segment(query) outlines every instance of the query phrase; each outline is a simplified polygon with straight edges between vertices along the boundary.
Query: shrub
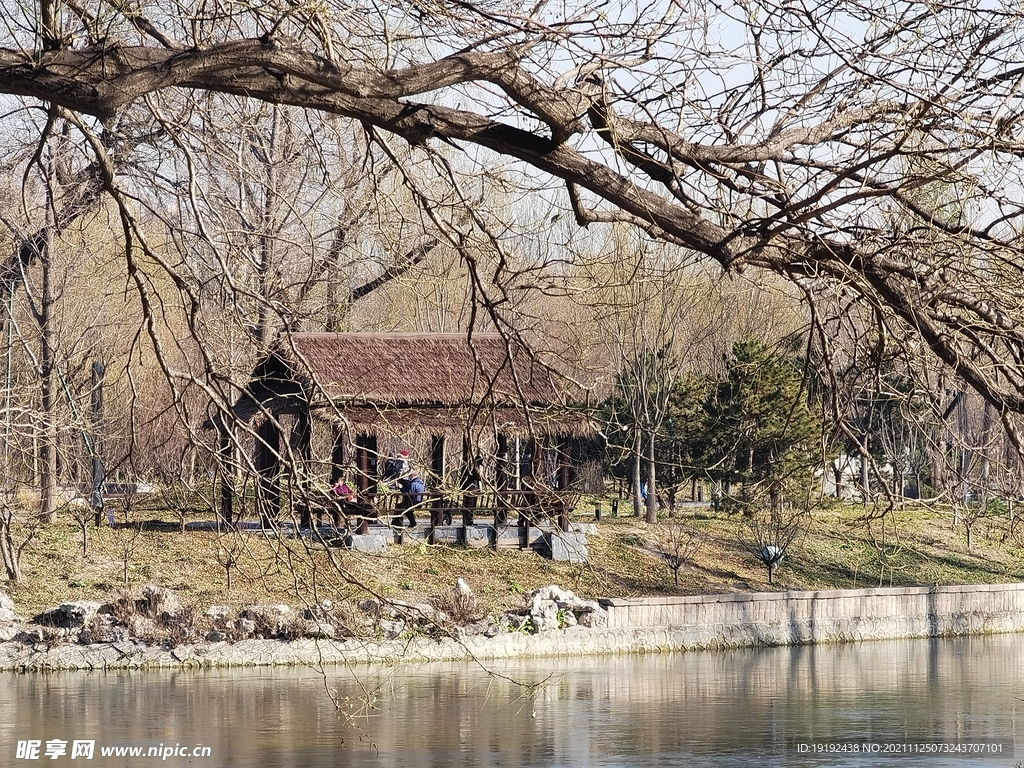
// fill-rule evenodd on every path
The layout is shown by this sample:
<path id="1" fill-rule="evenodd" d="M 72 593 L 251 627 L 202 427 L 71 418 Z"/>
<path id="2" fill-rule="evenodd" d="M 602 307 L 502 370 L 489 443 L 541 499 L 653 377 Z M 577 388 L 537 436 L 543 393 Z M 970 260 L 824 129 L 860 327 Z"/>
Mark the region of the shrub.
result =
<path id="1" fill-rule="evenodd" d="M 486 617 L 488 613 L 487 609 L 475 595 L 452 590 L 431 598 L 430 603 L 436 609 L 444 613 L 454 622 L 461 625 L 472 623 L 480 620 Z"/>

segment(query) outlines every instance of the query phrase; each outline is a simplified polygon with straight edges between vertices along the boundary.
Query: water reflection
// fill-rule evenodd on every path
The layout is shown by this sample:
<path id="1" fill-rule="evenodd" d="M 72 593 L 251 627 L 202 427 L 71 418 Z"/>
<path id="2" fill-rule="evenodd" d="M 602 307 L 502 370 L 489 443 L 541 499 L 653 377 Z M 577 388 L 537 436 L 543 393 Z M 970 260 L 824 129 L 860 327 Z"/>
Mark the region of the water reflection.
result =
<path id="1" fill-rule="evenodd" d="M 342 765 L 416 768 L 431 766 L 604 766 L 879 765 L 879 756 L 799 754 L 797 743 L 927 742 L 988 739 L 1005 744 L 1002 756 L 972 759 L 967 764 L 1011 766 L 1021 692 L 1017 670 L 1024 668 L 1024 636 L 999 636 L 935 641 L 905 641 L 629 657 L 534 660 L 477 665 L 445 664 L 391 668 L 261 669 L 166 672 L 53 673 L 0 676 L 0 764 L 13 764 L 18 740 L 96 739 L 97 751 L 91 766 L 154 764 L 316 767 Z M 101 756 L 101 746 L 153 746 L 158 744 L 209 745 L 213 758 L 121 758 Z M 964 759 L 902 758 L 883 760 L 882 765 L 964 765 Z"/>

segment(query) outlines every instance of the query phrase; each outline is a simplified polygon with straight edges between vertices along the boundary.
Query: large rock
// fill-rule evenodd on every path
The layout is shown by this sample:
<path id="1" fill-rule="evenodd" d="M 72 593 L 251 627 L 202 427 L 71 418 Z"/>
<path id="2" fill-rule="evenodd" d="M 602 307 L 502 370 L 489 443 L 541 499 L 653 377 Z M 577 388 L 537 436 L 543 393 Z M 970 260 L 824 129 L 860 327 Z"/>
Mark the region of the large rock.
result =
<path id="1" fill-rule="evenodd" d="M 215 605 L 208 608 L 205 614 L 206 618 L 215 623 L 227 621 L 228 617 L 231 612 L 229 607 Z"/>
<path id="2" fill-rule="evenodd" d="M 383 607 L 381 602 L 372 598 L 368 598 L 359 602 L 358 606 L 360 610 L 375 617 L 381 614 Z"/>
<path id="3" fill-rule="evenodd" d="M 530 613 L 534 628 L 538 632 L 543 632 L 555 630 L 561 628 L 559 617 L 559 610 L 558 606 L 554 601 L 546 600 L 534 600 Z"/>
<path id="4" fill-rule="evenodd" d="M 305 637 L 323 639 L 333 639 L 336 635 L 336 629 L 331 623 L 324 621 L 311 621 L 306 624 L 303 633 Z"/>
<path id="5" fill-rule="evenodd" d="M 148 641 L 154 638 L 157 633 L 157 626 L 155 620 L 147 616 L 137 614 L 130 616 L 127 620 L 127 628 L 130 636 L 136 638 Z"/>
<path id="6" fill-rule="evenodd" d="M 333 607 L 333 602 L 329 600 L 322 600 L 317 604 L 304 608 L 302 614 L 303 619 L 311 621 L 323 621 L 328 620 L 331 615 Z"/>
<path id="7" fill-rule="evenodd" d="M 12 599 L 6 593 L 0 592 L 0 624 L 15 622 L 19 620 L 15 612 L 15 606 Z"/>
<path id="8" fill-rule="evenodd" d="M 143 590 L 143 596 L 147 603 L 147 614 L 153 618 L 175 618 L 179 610 L 179 602 L 177 596 L 168 589 L 154 585 L 147 585 Z"/>
<path id="9" fill-rule="evenodd" d="M 563 590 L 553 584 L 528 594 L 530 617 L 537 632 L 580 625 L 588 627 L 607 627 L 607 612 L 595 601 L 582 600 L 569 590 Z"/>
<path id="10" fill-rule="evenodd" d="M 379 622 L 380 629 L 385 640 L 393 640 L 399 638 L 406 629 L 406 622 L 400 618 L 394 619 L 381 619 Z"/>
<path id="11" fill-rule="evenodd" d="M 391 599 L 386 605 L 388 616 L 393 619 L 400 618 L 405 620 L 410 619 L 422 619 L 430 621 L 436 620 L 444 613 L 438 611 L 434 606 L 428 603 L 413 603 L 396 599 Z"/>
<path id="12" fill-rule="evenodd" d="M 280 605 L 256 605 L 247 607 L 242 611 L 241 618 L 252 622 L 255 634 L 265 637 L 276 637 L 287 633 L 293 622 L 290 605 L 278 604 Z"/>
<path id="13" fill-rule="evenodd" d="M 59 606 L 46 609 L 32 619 L 36 623 L 53 627 L 68 628 L 80 628 L 95 617 L 102 606 L 100 602 L 81 600 L 63 603 Z"/>
<path id="14" fill-rule="evenodd" d="M 606 628 L 608 625 L 608 615 L 606 610 L 599 605 L 595 603 L 593 609 L 581 612 L 577 614 L 577 621 L 580 626 L 591 628 Z"/>
<path id="15" fill-rule="evenodd" d="M 239 617 L 235 622 L 235 630 L 241 638 L 247 638 L 253 636 L 256 632 L 257 628 L 255 622 L 247 618 Z"/>
<path id="16" fill-rule="evenodd" d="M 130 636 L 129 629 L 118 625 L 114 618 L 108 614 L 96 614 L 98 615 L 79 631 L 78 642 L 84 645 L 119 642 L 127 640 Z"/>

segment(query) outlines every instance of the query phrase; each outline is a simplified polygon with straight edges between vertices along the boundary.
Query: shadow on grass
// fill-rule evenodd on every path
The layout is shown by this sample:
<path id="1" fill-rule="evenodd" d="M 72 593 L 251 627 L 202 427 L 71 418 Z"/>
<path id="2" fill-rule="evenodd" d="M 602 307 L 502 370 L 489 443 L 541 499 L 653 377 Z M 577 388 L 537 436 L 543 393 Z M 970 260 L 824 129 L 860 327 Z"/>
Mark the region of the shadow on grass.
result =
<path id="1" fill-rule="evenodd" d="M 1020 578 L 1024 575 L 1021 569 L 1008 569 L 980 554 L 973 558 L 955 553 L 931 554 L 908 550 L 888 559 L 870 551 L 860 562 L 812 561 L 794 555 L 787 566 L 792 574 L 809 583 L 833 582 L 839 588 L 865 588 L 873 586 L 925 586 L 936 583 L 947 584 L 980 583 Z"/>

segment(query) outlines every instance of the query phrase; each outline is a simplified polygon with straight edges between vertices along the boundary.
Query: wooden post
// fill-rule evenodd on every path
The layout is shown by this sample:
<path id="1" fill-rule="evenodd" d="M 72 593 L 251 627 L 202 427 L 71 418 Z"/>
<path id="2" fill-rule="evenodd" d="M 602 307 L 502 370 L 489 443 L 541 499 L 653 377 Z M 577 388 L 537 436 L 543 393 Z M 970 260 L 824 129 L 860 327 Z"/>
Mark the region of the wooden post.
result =
<path id="1" fill-rule="evenodd" d="M 333 486 L 338 480 L 343 478 L 345 474 L 345 468 L 348 464 L 347 435 L 344 430 L 335 426 L 332 433 L 330 483 Z M 355 479 L 350 480 L 355 483 Z"/>
<path id="2" fill-rule="evenodd" d="M 297 486 L 300 509 L 300 527 L 313 528 L 311 505 L 315 497 L 319 496 L 310 483 L 312 459 L 312 426 L 307 408 L 303 407 L 296 416 L 290 432 L 289 439 L 293 455 L 297 461 L 297 466 L 293 466 L 291 474 L 293 485 Z"/>
<path id="3" fill-rule="evenodd" d="M 218 416 L 220 465 L 220 518 L 226 524 L 230 524 L 233 519 L 233 483 L 234 471 L 232 443 L 228 425 Z"/>
<path id="4" fill-rule="evenodd" d="M 376 464 L 377 444 L 376 435 L 361 434 L 356 436 L 356 458 L 357 476 L 356 481 L 358 490 L 365 493 L 376 487 L 376 476 L 377 468 Z"/>
<path id="5" fill-rule="evenodd" d="M 440 494 L 436 491 L 431 491 L 424 494 L 425 499 L 430 513 L 430 524 L 427 533 L 427 542 L 430 544 L 435 544 L 435 529 L 443 524 L 443 512 L 440 507 Z"/>
<path id="6" fill-rule="evenodd" d="M 461 498 L 463 522 L 464 527 L 469 527 L 475 524 L 474 514 L 478 504 L 482 485 L 481 466 L 480 458 L 476 454 L 468 437 L 464 437 L 462 448 L 463 462 L 461 488 L 463 492 Z"/>
<path id="7" fill-rule="evenodd" d="M 436 485 L 435 487 L 440 487 L 444 482 L 446 474 L 446 441 L 444 435 L 433 435 L 431 438 L 430 461 L 430 473 Z"/>
<path id="8" fill-rule="evenodd" d="M 564 438 L 559 440 L 556 449 L 556 458 L 557 464 L 556 473 L 558 490 L 564 491 L 569 489 L 573 482 L 573 469 L 569 457 L 569 440 Z"/>
<path id="9" fill-rule="evenodd" d="M 255 465 L 258 475 L 256 502 L 261 524 L 266 528 L 272 527 L 278 520 L 280 513 L 280 485 L 279 481 L 280 459 L 280 431 L 277 425 L 271 418 L 267 418 L 258 426 L 255 443 Z"/>
<path id="10" fill-rule="evenodd" d="M 369 532 L 369 524 L 371 516 L 375 514 L 376 495 L 375 492 L 369 492 L 361 501 L 362 510 L 366 514 L 360 514 L 358 524 L 355 532 L 360 535 L 367 535 Z"/>

